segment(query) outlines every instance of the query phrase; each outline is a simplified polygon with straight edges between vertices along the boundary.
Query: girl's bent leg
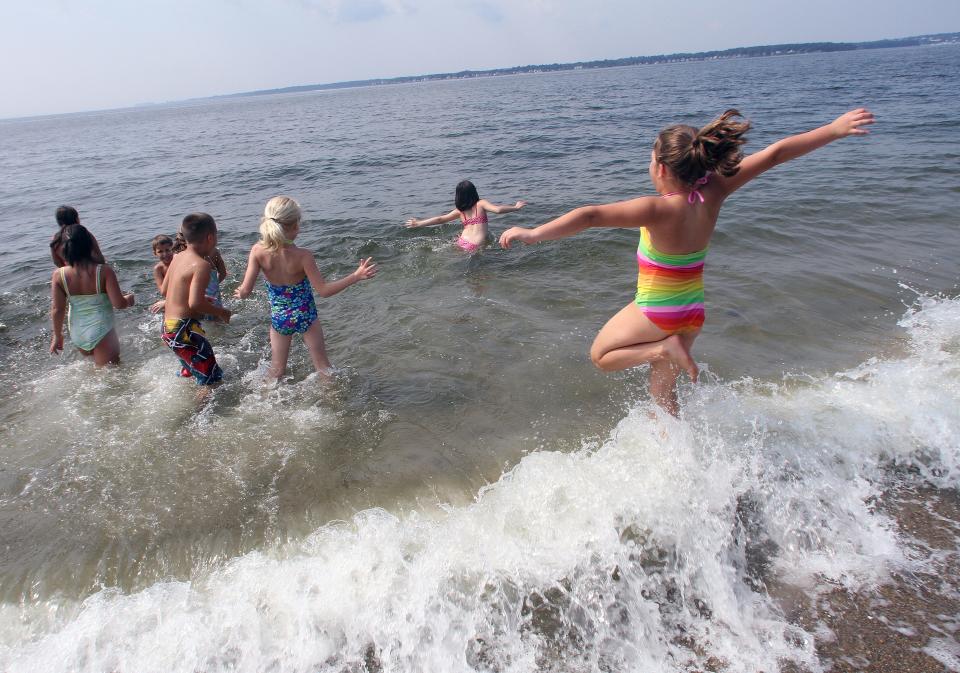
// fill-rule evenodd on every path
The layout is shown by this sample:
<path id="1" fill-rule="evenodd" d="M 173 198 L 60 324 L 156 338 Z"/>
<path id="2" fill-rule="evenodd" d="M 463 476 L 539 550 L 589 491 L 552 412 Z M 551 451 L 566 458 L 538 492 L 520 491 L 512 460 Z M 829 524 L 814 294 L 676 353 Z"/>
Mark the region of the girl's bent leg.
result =
<path id="1" fill-rule="evenodd" d="M 331 364 L 326 353 L 324 337 L 321 325 L 317 319 L 303 335 L 304 341 L 307 346 L 316 371 L 325 376 L 328 376 L 331 368 Z"/>
<path id="2" fill-rule="evenodd" d="M 284 375 L 288 359 L 289 352 L 292 340 L 292 335 L 283 335 L 279 333 L 271 326 L 270 332 L 271 354 L 271 364 L 268 373 L 270 378 L 279 380 Z"/>
<path id="3" fill-rule="evenodd" d="M 95 364 L 98 367 L 108 364 L 119 364 L 119 354 L 120 348 L 119 339 L 115 329 L 111 329 L 107 334 L 94 348 L 92 352 Z"/>
<path id="4" fill-rule="evenodd" d="M 631 302 L 609 320 L 599 332 L 591 348 L 591 359 L 597 367 L 606 371 L 617 371 L 649 362 L 668 361 L 685 370 L 693 381 L 697 380 L 698 370 L 688 350 L 696 334 L 683 339 L 678 335 L 670 335 L 655 325 L 635 303 Z"/>

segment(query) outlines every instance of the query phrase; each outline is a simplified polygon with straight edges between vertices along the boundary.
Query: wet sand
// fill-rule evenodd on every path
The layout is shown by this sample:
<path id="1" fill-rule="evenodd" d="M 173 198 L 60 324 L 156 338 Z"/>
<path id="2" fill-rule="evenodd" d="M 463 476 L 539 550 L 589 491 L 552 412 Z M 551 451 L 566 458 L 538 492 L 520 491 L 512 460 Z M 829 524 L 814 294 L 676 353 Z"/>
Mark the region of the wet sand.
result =
<path id="1" fill-rule="evenodd" d="M 823 592 L 816 600 L 799 599 L 784 592 L 781 602 L 790 620 L 817 635 L 816 650 L 825 670 L 838 673 L 932 673 L 960 670 L 960 552 L 957 542 L 960 537 L 960 492 L 911 487 L 885 493 L 876 506 L 894 517 L 911 554 L 920 561 L 925 571 L 906 574 L 894 571 L 889 582 L 870 591 L 852 593 L 840 587 Z M 787 664 L 783 670 L 789 672 L 803 670 Z"/>

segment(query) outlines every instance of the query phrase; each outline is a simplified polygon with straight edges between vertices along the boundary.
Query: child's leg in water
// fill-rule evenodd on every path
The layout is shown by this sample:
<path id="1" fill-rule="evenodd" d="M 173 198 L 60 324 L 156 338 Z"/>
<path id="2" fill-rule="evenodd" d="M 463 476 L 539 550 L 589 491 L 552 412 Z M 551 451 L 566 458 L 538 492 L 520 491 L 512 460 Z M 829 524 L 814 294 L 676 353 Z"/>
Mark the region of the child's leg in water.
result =
<path id="1" fill-rule="evenodd" d="M 271 354 L 271 364 L 268 373 L 269 378 L 275 379 L 279 380 L 285 373 L 288 357 L 293 335 L 285 335 L 281 334 L 271 327 L 270 332 Z"/>
<path id="2" fill-rule="evenodd" d="M 325 377 L 329 377 L 332 366 L 327 356 L 323 332 L 319 320 L 317 319 L 303 335 L 304 341 L 308 349 L 316 371 Z"/>
<path id="3" fill-rule="evenodd" d="M 671 335 L 656 326 L 635 303 L 631 302 L 607 322 L 598 334 L 591 348 L 591 358 L 596 366 L 606 371 L 617 371 L 649 362 L 654 366 L 651 376 L 651 394 L 657 402 L 671 413 L 675 413 L 676 401 L 673 390 L 675 379 L 680 369 L 686 370 L 692 381 L 697 380 L 698 368 L 688 352 L 698 332 L 681 335 Z"/>
<path id="4" fill-rule="evenodd" d="M 118 364 L 120 347 L 117 333 L 115 329 L 111 329 L 95 347 L 91 353 L 93 355 L 95 364 L 98 367 L 108 364 Z"/>

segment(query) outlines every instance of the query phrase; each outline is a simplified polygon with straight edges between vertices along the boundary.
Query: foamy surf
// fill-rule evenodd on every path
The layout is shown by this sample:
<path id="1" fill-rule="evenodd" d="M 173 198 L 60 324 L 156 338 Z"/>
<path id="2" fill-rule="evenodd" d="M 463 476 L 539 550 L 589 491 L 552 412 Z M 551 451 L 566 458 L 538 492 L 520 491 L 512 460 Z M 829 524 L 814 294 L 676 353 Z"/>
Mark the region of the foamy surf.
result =
<path id="1" fill-rule="evenodd" d="M 186 581 L 159 582 L 134 594 L 105 589 L 82 600 L 58 599 L 0 607 L 0 668 L 12 671 L 596 671 L 677 671 L 721 665 L 732 671 L 778 670 L 786 660 L 820 671 L 814 649 L 815 635 L 789 622 L 765 588 L 772 580 L 815 592 L 820 585 L 872 586 L 914 562 L 890 519 L 870 504 L 894 480 L 918 480 L 954 488 L 960 475 L 960 299 L 925 298 L 900 321 L 906 336 L 902 355 L 869 361 L 833 376 L 779 384 L 707 382 L 688 393 L 682 422 L 656 415 L 647 404 L 637 404 L 602 443 L 571 452 L 541 451 L 528 455 L 465 506 L 420 506 L 410 511 L 365 510 L 348 521 L 325 524 L 304 540 L 245 554 Z M 328 427 L 337 418 L 319 415 L 282 419 L 296 431 Z M 938 641 L 928 644 L 942 661 L 955 661 L 955 652 Z M 246 401 L 254 406 L 270 402 L 253 394 Z"/>

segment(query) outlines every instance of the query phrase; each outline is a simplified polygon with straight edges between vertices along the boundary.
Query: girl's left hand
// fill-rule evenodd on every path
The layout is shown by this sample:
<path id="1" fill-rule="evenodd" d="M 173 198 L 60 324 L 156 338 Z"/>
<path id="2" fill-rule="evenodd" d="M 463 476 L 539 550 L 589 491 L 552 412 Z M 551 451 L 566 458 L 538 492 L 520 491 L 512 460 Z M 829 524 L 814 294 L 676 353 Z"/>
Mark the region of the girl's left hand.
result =
<path id="1" fill-rule="evenodd" d="M 865 108 L 859 108 L 843 114 L 831 123 L 834 132 L 838 138 L 842 138 L 852 135 L 865 135 L 870 132 L 861 126 L 869 125 L 875 123 L 874 114 Z"/>
<path id="2" fill-rule="evenodd" d="M 360 264 L 354 273 L 358 281 L 359 280 L 365 280 L 371 278 L 377 274 L 377 267 L 375 262 L 373 262 L 372 257 L 368 257 L 368 258 L 361 260 Z"/>
<path id="3" fill-rule="evenodd" d="M 62 333 L 60 334 L 54 334 L 51 339 L 50 350 L 50 354 L 57 354 L 63 350 L 63 337 Z"/>
<path id="4" fill-rule="evenodd" d="M 415 218 L 410 218 L 405 222 L 405 226 L 408 228 L 414 228 L 418 226 L 419 226 L 419 221 Z"/>
<path id="5" fill-rule="evenodd" d="M 520 209 L 527 205 L 527 202 L 522 200 L 518 200 L 515 205 L 515 208 L 519 210 Z"/>

